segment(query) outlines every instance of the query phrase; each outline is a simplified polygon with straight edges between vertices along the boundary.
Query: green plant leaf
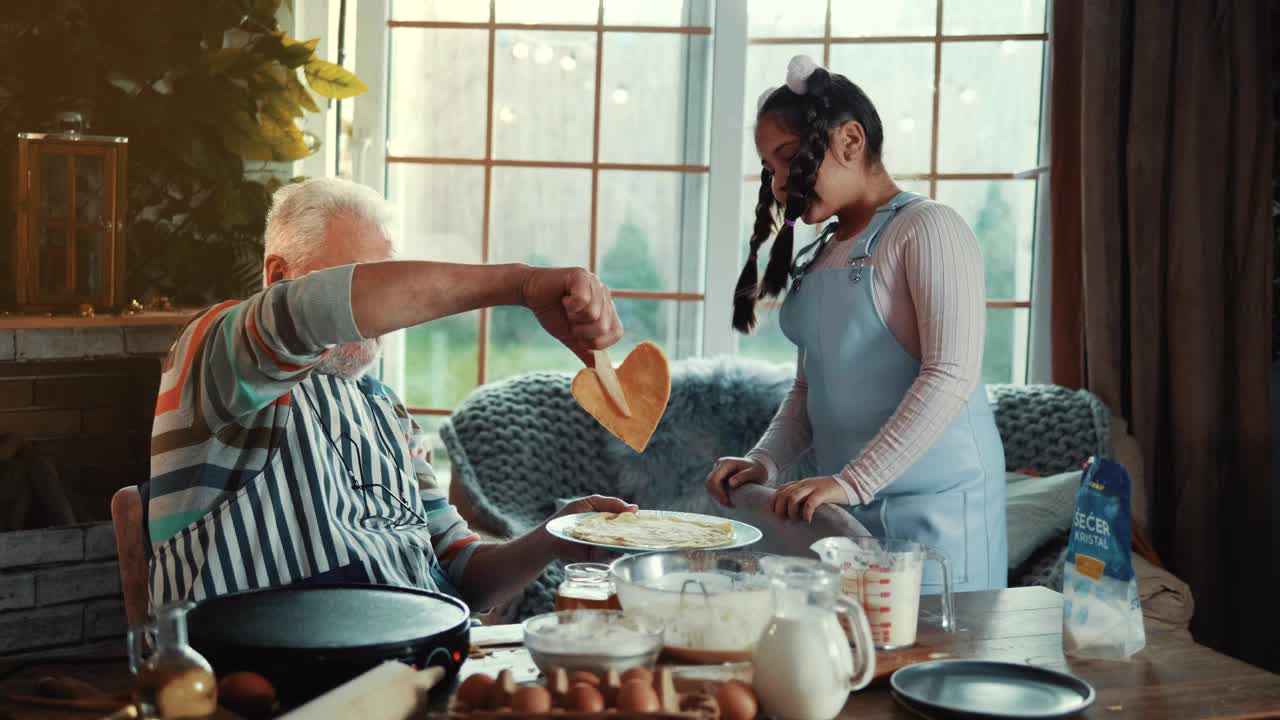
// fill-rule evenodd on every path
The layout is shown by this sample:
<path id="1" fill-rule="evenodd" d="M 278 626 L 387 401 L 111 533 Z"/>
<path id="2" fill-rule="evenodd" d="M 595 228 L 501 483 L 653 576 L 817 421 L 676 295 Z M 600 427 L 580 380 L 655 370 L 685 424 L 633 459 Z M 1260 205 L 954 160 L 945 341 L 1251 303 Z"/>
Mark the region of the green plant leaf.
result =
<path id="1" fill-rule="evenodd" d="M 286 90 L 297 104 L 302 108 L 311 112 L 320 112 L 320 108 L 317 104 L 314 99 L 298 78 L 296 72 L 289 75 Z"/>
<path id="2" fill-rule="evenodd" d="M 254 41 L 255 49 L 272 59 L 290 68 L 300 67 L 313 59 L 319 39 L 304 42 L 293 39 L 281 31 L 270 35 L 261 36 Z"/>
<path id="3" fill-rule="evenodd" d="M 209 52 L 206 56 L 206 63 L 211 73 L 216 74 L 235 74 L 244 68 L 252 65 L 255 61 L 254 53 L 244 47 L 233 47 L 231 48 L 222 48 Z"/>
<path id="4" fill-rule="evenodd" d="M 251 220 L 248 210 L 240 201 L 239 193 L 226 189 L 221 189 L 215 194 L 218 220 L 226 228 L 248 224 Z"/>
<path id="5" fill-rule="evenodd" d="M 227 148 L 247 160 L 270 161 L 274 159 L 273 147 L 270 141 L 264 136 L 260 124 L 245 111 L 237 111 L 231 115 L 228 122 L 220 126 L 223 141 Z"/>
<path id="6" fill-rule="evenodd" d="M 253 78 L 258 81 L 264 92 L 270 92 L 270 88 L 286 89 L 288 85 L 288 77 L 291 70 L 273 62 L 266 62 L 254 70 Z"/>
<path id="7" fill-rule="evenodd" d="M 300 129 L 291 121 L 284 123 L 278 123 L 268 116 L 259 117 L 259 126 L 262 137 L 270 147 L 275 161 L 289 161 L 298 160 L 309 156 L 310 152 Z"/>
<path id="8" fill-rule="evenodd" d="M 262 99 L 262 112 L 280 124 L 291 122 L 294 118 L 303 117 L 304 113 L 297 103 L 290 97 L 283 94 L 272 94 Z"/>
<path id="9" fill-rule="evenodd" d="M 281 42 L 286 48 L 303 47 L 314 53 L 318 46 L 319 38 L 314 38 L 306 41 L 302 41 L 285 34 L 281 36 Z"/>
<path id="10" fill-rule="evenodd" d="M 367 86 L 354 74 L 337 64 L 317 59 L 309 62 L 303 67 L 310 87 L 319 95 L 333 99 L 343 99 L 353 97 L 367 91 Z"/>

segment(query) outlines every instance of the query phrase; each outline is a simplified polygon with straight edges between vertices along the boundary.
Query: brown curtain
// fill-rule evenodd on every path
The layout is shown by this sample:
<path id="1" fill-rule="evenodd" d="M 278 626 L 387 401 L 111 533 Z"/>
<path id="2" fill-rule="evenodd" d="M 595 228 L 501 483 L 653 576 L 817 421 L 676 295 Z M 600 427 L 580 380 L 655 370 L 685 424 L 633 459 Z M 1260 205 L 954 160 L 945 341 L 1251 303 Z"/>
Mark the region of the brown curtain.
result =
<path id="1" fill-rule="evenodd" d="M 1192 586 L 1197 607 L 1192 629 L 1197 641 L 1273 669 L 1280 665 L 1280 613 L 1276 612 L 1280 560 L 1272 554 L 1276 504 L 1270 469 L 1271 238 L 1272 122 L 1270 99 L 1272 37 L 1266 3 L 1247 0 L 1064 0 L 1054 3 L 1051 186 L 1053 246 L 1053 358 L 1055 382 L 1091 389 L 1127 420 L 1142 449 L 1150 493 L 1151 534 L 1166 565 Z"/>

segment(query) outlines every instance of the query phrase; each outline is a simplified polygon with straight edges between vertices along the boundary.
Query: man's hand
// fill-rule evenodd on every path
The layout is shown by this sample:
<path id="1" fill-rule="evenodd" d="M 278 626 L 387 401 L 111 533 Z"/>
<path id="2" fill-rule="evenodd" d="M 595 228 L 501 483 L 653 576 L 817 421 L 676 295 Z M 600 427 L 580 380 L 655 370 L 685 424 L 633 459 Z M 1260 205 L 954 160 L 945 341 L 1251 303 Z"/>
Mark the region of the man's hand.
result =
<path id="1" fill-rule="evenodd" d="M 617 513 L 638 511 L 638 506 L 614 497 L 593 495 L 572 501 L 548 520 L 567 515 L 590 512 L 604 512 Z M 552 543 L 555 558 L 571 562 L 606 562 L 612 558 L 612 553 L 605 550 L 556 538 L 545 531 L 545 522 L 539 530 L 548 537 Z"/>
<path id="2" fill-rule="evenodd" d="M 763 484 L 767 481 L 768 471 L 762 464 L 754 460 L 736 457 L 725 457 L 719 459 L 706 479 L 707 492 L 722 505 L 731 506 L 730 491 L 742 485 L 753 483 Z"/>
<path id="3" fill-rule="evenodd" d="M 845 492 L 832 476 L 805 479 L 783 485 L 772 498 L 770 508 L 775 514 L 793 519 L 802 519 L 807 522 L 812 521 L 813 515 L 823 503 L 847 503 L 847 497 Z"/>
<path id="4" fill-rule="evenodd" d="M 524 305 L 532 311 L 544 329 L 578 356 L 588 367 L 595 367 L 591 350 L 607 349 L 622 337 L 623 329 L 610 292 L 594 274 L 580 268 L 532 268 L 522 286 L 522 300 Z"/>

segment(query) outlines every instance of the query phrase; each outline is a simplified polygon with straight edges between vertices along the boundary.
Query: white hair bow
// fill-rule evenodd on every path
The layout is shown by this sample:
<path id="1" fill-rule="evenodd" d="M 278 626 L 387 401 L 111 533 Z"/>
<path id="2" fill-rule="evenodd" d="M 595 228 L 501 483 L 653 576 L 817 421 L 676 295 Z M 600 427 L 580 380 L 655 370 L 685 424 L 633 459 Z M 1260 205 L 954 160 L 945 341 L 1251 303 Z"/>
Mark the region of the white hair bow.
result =
<path id="1" fill-rule="evenodd" d="M 808 91 L 807 82 L 812 73 L 821 66 L 809 56 L 801 54 L 793 57 L 788 64 L 786 76 L 786 84 L 791 91 L 798 95 L 804 95 Z"/>
<path id="2" fill-rule="evenodd" d="M 807 91 L 807 81 L 814 71 L 821 66 L 808 55 L 795 55 L 788 63 L 785 85 L 794 93 L 798 95 L 804 95 Z M 780 86 L 772 86 L 765 89 L 757 99 L 757 113 L 761 110 L 768 99 Z"/>

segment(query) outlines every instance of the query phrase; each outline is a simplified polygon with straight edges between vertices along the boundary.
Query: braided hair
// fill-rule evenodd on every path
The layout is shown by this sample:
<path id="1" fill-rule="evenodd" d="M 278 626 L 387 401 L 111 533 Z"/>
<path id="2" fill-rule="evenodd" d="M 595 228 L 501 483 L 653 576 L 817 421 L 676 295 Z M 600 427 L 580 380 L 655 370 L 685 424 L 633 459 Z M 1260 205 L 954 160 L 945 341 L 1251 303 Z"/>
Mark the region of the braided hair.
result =
<path id="1" fill-rule="evenodd" d="M 735 288 L 733 326 L 738 332 L 749 333 L 756 325 L 755 306 L 759 299 L 778 296 L 786 289 L 790 274 L 794 244 L 794 223 L 804 214 L 812 197 L 822 161 L 826 154 L 831 132 L 849 120 L 860 122 L 865 132 L 868 162 L 880 161 L 883 142 L 883 129 L 880 118 L 872 102 L 858 86 L 845 77 L 817 66 L 808 77 L 804 94 L 797 94 L 785 85 L 772 92 L 759 108 L 756 122 L 773 113 L 785 128 L 800 137 L 800 147 L 789 167 L 786 201 L 782 208 L 782 223 L 776 234 L 762 282 L 757 276 L 757 252 L 777 226 L 778 205 L 772 194 L 772 174 L 763 169 L 747 261 Z"/>

